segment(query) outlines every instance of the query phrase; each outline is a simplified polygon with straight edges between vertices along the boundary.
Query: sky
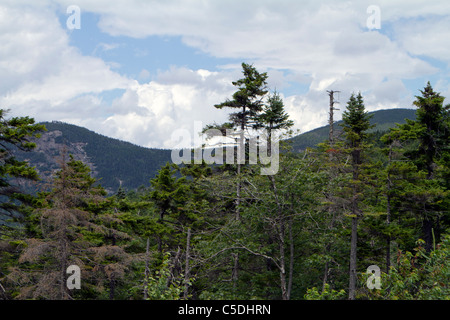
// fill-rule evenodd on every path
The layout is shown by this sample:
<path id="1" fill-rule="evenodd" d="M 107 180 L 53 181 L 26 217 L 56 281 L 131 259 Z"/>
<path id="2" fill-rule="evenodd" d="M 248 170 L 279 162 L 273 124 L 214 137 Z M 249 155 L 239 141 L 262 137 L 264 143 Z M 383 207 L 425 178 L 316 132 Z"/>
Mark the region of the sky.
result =
<path id="1" fill-rule="evenodd" d="M 450 98 L 450 2 L 446 0 L 421 1 L 415 0 L 376 1 L 296 0 L 93 0 L 0 0 L 0 108 L 10 110 L 9 116 L 29 116 L 38 121 L 62 121 L 85 127 L 98 133 L 146 147 L 169 149 L 182 146 L 173 136 L 174 131 L 182 129 L 192 133 L 192 142 L 196 137 L 198 128 L 208 124 L 226 122 L 229 110 L 213 108 L 233 95 L 236 89 L 231 82 L 242 78 L 242 62 L 252 64 L 260 72 L 267 72 L 269 89 L 280 94 L 296 129 L 303 132 L 325 125 L 328 119 L 329 99 L 327 90 L 341 91 L 334 97 L 338 102 L 335 119 L 339 120 L 351 93 L 361 92 L 367 111 L 397 108 L 414 108 L 412 103 L 429 80 L 435 90 Z"/>

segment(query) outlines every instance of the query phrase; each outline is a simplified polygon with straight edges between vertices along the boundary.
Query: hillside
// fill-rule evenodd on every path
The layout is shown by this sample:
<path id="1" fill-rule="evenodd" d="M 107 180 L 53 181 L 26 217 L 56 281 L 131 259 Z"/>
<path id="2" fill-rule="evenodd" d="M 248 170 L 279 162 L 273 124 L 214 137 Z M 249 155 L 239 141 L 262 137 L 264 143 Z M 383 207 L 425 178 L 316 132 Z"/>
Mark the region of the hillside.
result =
<path id="1" fill-rule="evenodd" d="M 370 130 L 375 131 L 385 131 L 394 126 L 398 123 L 399 124 L 405 123 L 405 119 L 415 120 L 416 116 L 414 109 L 391 109 L 389 110 L 382 110 L 370 112 L 372 116 L 371 123 L 377 126 Z M 298 152 L 307 148 L 307 147 L 311 147 L 328 139 L 329 129 L 329 125 L 328 125 L 306 132 L 289 139 L 292 144 L 293 150 Z M 335 135 L 338 136 L 342 131 L 340 126 L 343 121 L 337 121 L 334 126 Z"/>
<path id="2" fill-rule="evenodd" d="M 78 160 L 81 160 L 90 166 L 95 177 L 100 180 L 100 184 L 110 192 L 114 192 L 119 188 L 120 184 L 127 189 L 133 189 L 143 185 L 149 186 L 149 180 L 153 178 L 159 168 L 170 160 L 170 150 L 154 149 L 141 147 L 133 144 L 101 135 L 82 127 L 60 122 L 43 122 L 48 131 L 42 134 L 41 138 L 36 141 L 37 146 L 35 150 L 19 156 L 28 160 L 39 172 L 42 178 L 49 177 L 54 170 L 58 168 L 58 160 L 64 148 Z"/>
<path id="3" fill-rule="evenodd" d="M 32 152 L 17 155 L 21 158 L 27 160 L 36 167 L 43 180 L 51 176 L 52 172 L 58 168 L 58 158 L 64 148 L 78 160 L 82 160 L 91 167 L 94 176 L 99 180 L 100 184 L 110 192 L 115 192 L 121 184 L 126 189 L 135 189 L 142 185 L 149 186 L 149 180 L 153 178 L 162 165 L 171 160 L 171 150 L 146 148 L 98 134 L 85 128 L 61 122 L 43 122 L 48 129 L 37 142 L 37 148 Z M 372 112 L 372 123 L 377 124 L 373 130 L 384 131 L 398 123 L 404 123 L 406 118 L 415 119 L 415 110 L 409 109 L 392 109 Z M 300 151 L 324 141 L 328 138 L 328 126 L 323 126 L 290 139 L 294 151 Z M 335 130 L 338 135 L 341 121 L 335 123 Z"/>

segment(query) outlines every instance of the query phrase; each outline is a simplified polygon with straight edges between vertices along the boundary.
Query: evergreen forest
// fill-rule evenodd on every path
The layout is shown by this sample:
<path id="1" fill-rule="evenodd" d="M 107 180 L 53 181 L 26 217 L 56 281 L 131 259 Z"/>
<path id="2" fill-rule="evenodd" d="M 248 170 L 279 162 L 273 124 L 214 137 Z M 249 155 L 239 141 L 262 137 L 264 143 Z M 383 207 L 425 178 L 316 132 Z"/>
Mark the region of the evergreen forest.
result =
<path id="1" fill-rule="evenodd" d="M 43 179 L 29 162 L 16 156 L 18 151 L 30 153 L 47 127 L 27 116 L 9 117 L 6 108 L 0 111 L 0 300 L 374 300 L 450 300 L 450 148 L 450 106 L 428 81 L 414 96 L 415 117 L 391 128 L 377 128 L 371 120 L 361 92 L 354 92 L 347 102 L 340 104 L 344 114 L 327 139 L 317 142 L 314 147 L 293 147 L 293 122 L 285 110 L 281 95 L 267 87 L 267 73 L 261 73 L 252 65 L 242 63 L 242 78 L 233 82 L 236 91 L 233 96 L 210 107 L 230 111 L 227 123 L 212 123 L 203 129 L 208 133 L 234 132 L 234 142 L 222 156 L 235 158 L 243 154 L 243 161 L 213 165 L 204 160 L 178 164 L 168 161 L 159 167 L 156 175 L 138 188 L 118 188 L 113 192 L 107 192 L 88 165 L 65 150 L 58 155 L 58 167 L 49 179 Z M 277 157 L 278 170 L 270 174 L 260 174 L 268 165 L 260 155 L 256 162 L 251 161 L 250 134 L 263 132 L 267 135 L 269 157 Z M 23 187 L 25 181 L 39 182 L 40 190 L 32 193 Z M 118 170 L 123 159 L 117 159 L 109 149 L 111 169 Z M 106 151 L 106 145 L 89 146 Z M 273 151 L 273 143 L 279 147 L 279 152 Z"/>

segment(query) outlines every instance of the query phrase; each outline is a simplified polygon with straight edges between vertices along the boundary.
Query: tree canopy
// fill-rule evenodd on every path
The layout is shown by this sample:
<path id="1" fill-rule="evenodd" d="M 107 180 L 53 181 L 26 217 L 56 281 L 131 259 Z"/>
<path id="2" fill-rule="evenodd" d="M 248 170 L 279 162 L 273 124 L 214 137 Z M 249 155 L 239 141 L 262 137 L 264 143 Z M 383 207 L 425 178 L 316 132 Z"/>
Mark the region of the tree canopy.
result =
<path id="1" fill-rule="evenodd" d="M 444 104 L 445 99 L 428 83 L 415 99 L 416 117 L 389 129 L 377 129 L 361 93 L 350 95 L 341 123 L 342 133 L 334 137 L 332 148 L 326 137 L 314 146 L 299 150 L 290 147 L 289 139 L 280 141 L 279 172 L 269 175 L 259 174 L 265 163 L 247 161 L 237 164 L 185 163 L 181 165 L 165 162 L 159 166 L 156 174 L 139 187 L 126 189 L 119 184 L 113 192 L 106 192 L 90 166 L 64 150 L 60 151 L 57 169 L 39 192 L 26 194 L 19 179 L 34 180 L 42 178 L 29 162 L 15 159 L 15 150 L 32 150 L 45 128 L 27 117 L 6 118 L 6 111 L 0 110 L 0 299 L 170 300 L 245 299 L 273 300 L 334 299 L 371 300 L 384 299 L 449 299 L 449 233 L 450 229 L 449 196 L 449 149 L 450 107 Z M 266 130 L 275 136 L 292 128 L 293 122 L 285 108 L 281 95 L 267 87 L 267 73 L 260 73 L 253 65 L 242 63 L 244 78 L 232 82 L 237 90 L 230 99 L 210 107 L 230 110 L 229 123 L 210 126 L 222 129 Z M 81 269 L 80 288 L 72 288 L 66 284 L 73 266 Z M 246 137 L 242 141 L 247 156 L 251 151 Z M 123 161 L 110 156 L 110 163 Z"/>

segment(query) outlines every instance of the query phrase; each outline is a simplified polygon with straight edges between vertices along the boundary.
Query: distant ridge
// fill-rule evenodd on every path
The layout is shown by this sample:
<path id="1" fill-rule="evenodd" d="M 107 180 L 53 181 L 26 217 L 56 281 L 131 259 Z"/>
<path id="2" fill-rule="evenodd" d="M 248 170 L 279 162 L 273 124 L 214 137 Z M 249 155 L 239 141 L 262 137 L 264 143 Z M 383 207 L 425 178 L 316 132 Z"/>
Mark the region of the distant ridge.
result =
<path id="1" fill-rule="evenodd" d="M 44 180 L 50 177 L 53 171 L 58 169 L 57 159 L 64 148 L 78 160 L 81 160 L 91 167 L 94 176 L 98 179 L 100 184 L 111 193 L 115 193 L 120 186 L 129 190 L 136 189 L 141 186 L 150 186 L 150 181 L 164 164 L 171 161 L 171 150 L 141 147 L 134 144 L 105 136 L 82 127 L 57 121 L 51 122 L 42 122 L 46 127 L 48 131 L 44 133 L 41 138 L 36 140 L 37 148 L 31 152 L 18 154 L 19 158 L 28 160 L 31 165 L 35 166 Z M 371 112 L 372 116 L 371 123 L 378 125 L 372 130 L 385 131 L 399 123 L 405 123 L 405 119 L 415 119 L 415 109 L 392 109 Z M 298 152 L 323 142 L 328 138 L 328 126 L 324 126 L 288 139 L 292 142 L 294 152 Z M 341 120 L 335 123 L 335 132 L 339 135 Z"/>
<path id="2" fill-rule="evenodd" d="M 38 169 L 41 176 L 48 177 L 52 171 L 58 169 L 57 159 L 65 146 L 68 152 L 73 155 L 75 159 L 81 160 L 90 166 L 94 176 L 98 179 L 100 184 L 110 192 L 116 192 L 121 184 L 126 189 L 135 189 L 142 185 L 149 186 L 149 180 L 153 178 L 161 166 L 170 161 L 171 151 L 162 149 L 147 148 L 96 133 L 85 128 L 57 121 L 51 122 L 42 122 L 46 127 L 48 131 L 42 134 L 41 138 L 36 140 L 37 147 L 34 151 L 22 155 L 33 165 Z"/>
<path id="3" fill-rule="evenodd" d="M 390 128 L 395 127 L 396 123 L 401 124 L 406 123 L 405 119 L 416 120 L 416 113 L 415 109 L 398 108 L 398 109 L 379 110 L 368 113 L 372 115 L 371 124 L 375 124 L 377 126 L 371 131 L 386 131 Z M 292 143 L 293 151 L 298 152 L 304 150 L 308 147 L 312 147 L 328 139 L 329 129 L 329 124 L 298 135 L 288 140 Z M 338 136 L 341 129 L 342 120 L 335 122 L 334 127 L 335 134 Z"/>

